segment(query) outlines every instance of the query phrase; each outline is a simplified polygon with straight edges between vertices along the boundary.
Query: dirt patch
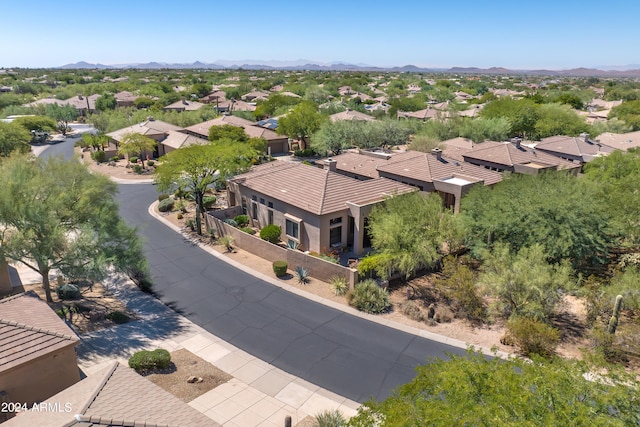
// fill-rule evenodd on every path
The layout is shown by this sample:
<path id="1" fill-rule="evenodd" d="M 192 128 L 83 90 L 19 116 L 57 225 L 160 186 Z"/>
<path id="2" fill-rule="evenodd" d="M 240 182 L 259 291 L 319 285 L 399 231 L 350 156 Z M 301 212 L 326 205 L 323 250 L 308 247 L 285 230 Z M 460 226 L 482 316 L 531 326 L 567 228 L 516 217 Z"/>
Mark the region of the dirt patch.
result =
<path id="1" fill-rule="evenodd" d="M 71 326 L 80 334 L 107 328 L 115 326 L 117 323 L 108 318 L 110 313 L 117 312 L 122 313 L 128 317 L 130 322 L 137 319 L 135 312 L 129 310 L 123 302 L 115 297 L 107 288 L 100 283 L 91 284 L 78 284 L 81 294 L 81 298 L 76 300 L 61 301 L 55 291 L 56 285 L 52 284 L 52 296 L 53 302 L 48 304 L 55 311 L 60 314 L 63 309 L 71 311 L 65 311 L 66 318 L 71 320 Z M 25 292 L 32 290 L 37 293 L 42 300 L 46 301 L 45 292 L 41 284 L 28 284 L 23 286 Z"/>
<path id="2" fill-rule="evenodd" d="M 185 402 L 189 402 L 201 395 L 232 379 L 232 376 L 217 368 L 213 365 L 185 349 L 180 349 L 171 353 L 171 365 L 167 370 L 150 372 L 144 377 Z M 187 380 L 191 377 L 195 377 L 199 380 L 190 384 Z M 203 381 L 199 381 L 200 377 Z"/>

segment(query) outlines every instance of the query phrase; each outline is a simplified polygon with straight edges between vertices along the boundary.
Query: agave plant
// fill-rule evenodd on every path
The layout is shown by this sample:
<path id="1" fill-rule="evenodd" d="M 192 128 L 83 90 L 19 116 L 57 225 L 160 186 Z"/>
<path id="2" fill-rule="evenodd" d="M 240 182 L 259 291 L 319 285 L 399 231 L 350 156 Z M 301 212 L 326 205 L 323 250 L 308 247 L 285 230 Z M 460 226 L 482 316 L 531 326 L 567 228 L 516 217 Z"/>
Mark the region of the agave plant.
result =
<path id="1" fill-rule="evenodd" d="M 298 284 L 307 284 L 310 280 L 309 271 L 301 266 L 297 266 L 295 272 L 296 270 L 296 276 L 298 280 Z"/>

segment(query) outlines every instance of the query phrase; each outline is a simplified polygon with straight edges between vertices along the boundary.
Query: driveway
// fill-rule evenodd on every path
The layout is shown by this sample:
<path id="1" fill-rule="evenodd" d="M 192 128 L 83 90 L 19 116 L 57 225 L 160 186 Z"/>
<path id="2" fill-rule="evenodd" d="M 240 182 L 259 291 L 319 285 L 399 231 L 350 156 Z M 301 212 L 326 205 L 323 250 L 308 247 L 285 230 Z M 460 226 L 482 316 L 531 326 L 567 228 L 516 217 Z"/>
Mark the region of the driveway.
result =
<path id="1" fill-rule="evenodd" d="M 154 287 L 163 302 L 210 332 L 251 354 L 283 370 L 355 401 L 362 402 L 371 397 L 382 399 L 388 396 L 392 389 L 414 378 L 414 368 L 431 357 L 446 357 L 444 352 L 464 354 L 464 350 L 402 332 L 343 312 L 306 299 L 258 279 L 211 256 L 150 216 L 147 211 L 149 206 L 158 196 L 152 184 L 119 185 L 119 198 L 122 216 L 132 225 L 136 226 L 146 241 L 145 252 L 153 275 Z"/>

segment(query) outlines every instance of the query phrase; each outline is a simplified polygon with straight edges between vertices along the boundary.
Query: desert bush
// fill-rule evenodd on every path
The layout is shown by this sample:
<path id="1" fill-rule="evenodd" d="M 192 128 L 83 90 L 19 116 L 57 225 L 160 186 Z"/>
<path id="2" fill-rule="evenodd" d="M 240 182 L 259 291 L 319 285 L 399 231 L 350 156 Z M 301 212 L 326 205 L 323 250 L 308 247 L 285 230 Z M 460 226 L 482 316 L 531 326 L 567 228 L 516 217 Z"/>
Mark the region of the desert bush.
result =
<path id="1" fill-rule="evenodd" d="M 288 265 L 286 261 L 283 260 L 273 261 L 272 266 L 273 270 L 276 276 L 281 277 L 279 276 L 284 276 L 287 272 Z"/>
<path id="2" fill-rule="evenodd" d="M 62 300 L 75 300 L 80 298 L 81 294 L 79 289 L 77 285 L 71 284 L 65 284 L 58 287 L 56 291 L 58 296 Z"/>
<path id="3" fill-rule="evenodd" d="M 239 215 L 235 217 L 234 218 L 234 219 L 238 225 L 238 227 L 246 227 L 249 223 L 249 217 L 246 215 Z"/>
<path id="4" fill-rule="evenodd" d="M 226 235 L 225 236 L 221 236 L 218 240 L 219 243 L 224 246 L 227 251 L 229 252 L 233 251 L 233 245 L 232 247 L 233 240 L 234 240 L 232 236 Z"/>
<path id="5" fill-rule="evenodd" d="M 141 174 L 143 172 L 143 168 L 142 165 L 138 164 L 134 164 L 132 167 L 132 171 L 137 174 Z"/>
<path id="6" fill-rule="evenodd" d="M 168 212 L 173 210 L 175 201 L 171 198 L 166 198 L 159 202 L 158 206 L 158 210 L 161 212 Z"/>
<path id="7" fill-rule="evenodd" d="M 133 164 L 136 164 L 138 162 L 139 158 L 135 156 L 133 156 L 129 158 L 129 162 Z"/>
<path id="8" fill-rule="evenodd" d="M 315 416 L 315 427 L 344 427 L 347 425 L 347 421 L 343 415 L 339 410 L 326 410 L 316 415 Z"/>
<path id="9" fill-rule="evenodd" d="M 209 210 L 214 206 L 217 200 L 216 196 L 212 196 L 214 195 L 210 196 L 205 196 L 203 199 L 203 205 L 204 209 Z"/>
<path id="10" fill-rule="evenodd" d="M 230 219 L 225 219 L 224 222 L 229 225 L 237 228 L 238 226 L 237 222 L 233 219 L 228 218 Z"/>
<path id="11" fill-rule="evenodd" d="M 312 157 L 316 155 L 316 151 L 311 148 L 306 148 L 308 149 L 300 150 L 294 150 L 294 156 L 299 157 Z"/>
<path id="12" fill-rule="evenodd" d="M 335 276 L 330 278 L 329 282 L 333 291 L 336 296 L 343 296 L 347 293 L 349 289 L 349 285 L 346 278 L 341 276 Z"/>
<path id="13" fill-rule="evenodd" d="M 451 301 L 457 316 L 465 318 L 472 321 L 476 321 L 480 322 L 486 319 L 487 311 L 484 302 L 475 285 L 472 271 L 467 265 L 463 264 L 455 257 L 449 256 L 443 260 L 442 276 L 433 281 L 437 288 Z"/>
<path id="14" fill-rule="evenodd" d="M 386 312 L 391 306 L 387 290 L 381 288 L 373 279 L 367 279 L 355 285 L 353 292 L 349 294 L 349 304 L 359 310 L 367 313 L 376 314 Z"/>
<path id="15" fill-rule="evenodd" d="M 419 322 L 423 321 L 425 317 L 422 312 L 422 311 L 417 303 L 413 301 L 406 301 L 401 304 L 401 312 L 411 319 Z"/>
<path id="16" fill-rule="evenodd" d="M 100 151 L 93 151 L 91 154 L 91 158 L 98 163 L 102 163 L 103 162 L 106 160 L 106 154 L 104 151 L 98 150 Z"/>
<path id="17" fill-rule="evenodd" d="M 171 196 L 167 194 L 160 194 L 158 197 L 158 201 L 161 202 L 161 201 L 169 198 Z"/>
<path id="18" fill-rule="evenodd" d="M 274 244 L 279 242 L 281 233 L 281 227 L 273 224 L 270 224 L 261 229 L 260 234 L 260 238 Z"/>
<path id="19" fill-rule="evenodd" d="M 165 369 L 169 367 L 171 360 L 170 354 L 167 350 L 161 349 L 155 349 L 157 350 L 149 351 L 144 350 L 134 353 L 128 360 L 129 367 L 140 373 L 156 369 Z"/>
<path id="20" fill-rule="evenodd" d="M 296 270 L 296 275 L 298 283 L 299 284 L 308 284 L 310 280 L 310 276 L 308 270 L 301 266 L 297 266 L 295 272 Z"/>
<path id="21" fill-rule="evenodd" d="M 449 323 L 453 320 L 454 316 L 454 314 L 448 307 L 444 306 L 438 306 L 435 310 L 433 320 L 434 320 L 438 323 Z"/>
<path id="22" fill-rule="evenodd" d="M 253 235 L 257 232 L 255 230 L 249 227 L 241 227 L 240 230 L 244 232 L 249 234 Z"/>
<path id="23" fill-rule="evenodd" d="M 509 345 L 515 345 L 521 353 L 527 356 L 536 355 L 547 357 L 554 355 L 560 336 L 558 330 L 547 324 L 540 321 L 529 318 L 521 317 L 513 317 L 507 324 L 507 331 L 502 341 Z"/>
<path id="24" fill-rule="evenodd" d="M 154 166 L 155 162 L 154 160 L 148 160 L 147 163 L 148 166 Z"/>
<path id="25" fill-rule="evenodd" d="M 117 324 L 121 324 L 128 323 L 130 319 L 125 313 L 116 310 L 109 313 L 106 316 L 107 319 L 112 321 Z"/>
<path id="26" fill-rule="evenodd" d="M 182 213 L 187 213 L 187 206 L 188 202 L 183 199 L 182 199 L 175 201 L 175 209 L 180 211 Z"/>
<path id="27" fill-rule="evenodd" d="M 120 157 L 116 156 L 114 156 L 109 159 L 109 160 L 113 162 L 118 162 L 120 159 Z"/>
<path id="28" fill-rule="evenodd" d="M 189 228 L 191 231 L 195 231 L 196 225 L 194 219 L 190 218 L 185 222 L 185 226 Z"/>

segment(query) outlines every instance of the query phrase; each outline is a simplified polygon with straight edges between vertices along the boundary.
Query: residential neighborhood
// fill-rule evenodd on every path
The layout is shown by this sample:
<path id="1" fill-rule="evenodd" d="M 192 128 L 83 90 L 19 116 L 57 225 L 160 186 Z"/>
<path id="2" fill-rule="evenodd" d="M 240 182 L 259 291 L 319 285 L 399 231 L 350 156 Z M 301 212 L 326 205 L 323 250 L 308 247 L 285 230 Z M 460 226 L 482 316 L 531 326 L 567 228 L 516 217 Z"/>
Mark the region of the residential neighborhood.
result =
<path id="1" fill-rule="evenodd" d="M 439 391 L 429 378 L 435 372 L 471 383 L 484 374 L 462 375 L 473 368 L 507 377 L 492 360 L 517 369 L 529 382 L 529 360 L 539 378 L 557 378 L 547 372 L 559 365 L 564 384 L 539 383 L 560 396 L 573 396 L 569 383 L 596 402 L 611 396 L 604 419 L 616 411 L 628 418 L 638 417 L 637 401 L 627 399 L 638 373 L 639 197 L 636 184 L 640 174 L 638 81 L 621 77 L 483 72 L 198 68 L 15 68 L 0 68 L 0 194 L 0 421 L 8 426 L 120 425 L 261 426 L 370 425 L 381 413 L 391 417 L 401 395 L 418 407 L 411 385 Z M 550 418 L 541 418 L 544 425 L 569 425 Z M 585 377 L 610 373 L 601 383 Z M 510 388 L 520 380 L 509 378 L 500 384 Z"/>

